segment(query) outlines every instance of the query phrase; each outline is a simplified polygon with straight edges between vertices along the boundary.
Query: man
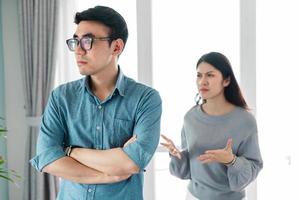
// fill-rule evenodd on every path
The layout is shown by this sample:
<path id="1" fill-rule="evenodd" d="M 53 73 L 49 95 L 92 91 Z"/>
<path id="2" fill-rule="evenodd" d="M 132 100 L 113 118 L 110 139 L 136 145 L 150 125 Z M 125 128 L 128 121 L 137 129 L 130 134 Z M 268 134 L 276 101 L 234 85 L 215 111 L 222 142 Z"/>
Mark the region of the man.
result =
<path id="1" fill-rule="evenodd" d="M 72 38 L 66 41 L 70 50 L 75 52 L 75 56 L 80 73 L 87 77 L 60 86 L 52 92 L 43 116 L 37 147 L 37 155 L 30 161 L 37 170 L 61 177 L 60 190 L 57 198 L 65 200 L 74 199 L 79 200 L 83 199 L 120 200 L 143 200 L 143 172 L 153 155 L 159 141 L 161 108 L 161 100 L 158 92 L 151 88 L 136 82 L 124 75 L 117 63 L 126 43 L 128 32 L 126 23 L 122 16 L 113 9 L 102 6 L 97 6 L 76 14 L 75 21 L 77 28 Z"/>

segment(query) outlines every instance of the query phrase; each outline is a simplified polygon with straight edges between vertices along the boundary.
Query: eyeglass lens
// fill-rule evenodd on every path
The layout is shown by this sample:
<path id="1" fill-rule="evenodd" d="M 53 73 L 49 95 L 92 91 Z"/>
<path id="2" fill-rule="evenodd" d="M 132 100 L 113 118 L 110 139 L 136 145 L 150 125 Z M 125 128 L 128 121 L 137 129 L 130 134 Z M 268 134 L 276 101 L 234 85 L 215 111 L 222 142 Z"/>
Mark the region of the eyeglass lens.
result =
<path id="1" fill-rule="evenodd" d="M 76 38 L 74 38 L 67 40 L 67 44 L 69 48 L 71 51 L 75 51 L 75 50 L 79 43 L 80 43 L 80 45 L 83 50 L 87 50 L 91 49 L 91 47 L 93 39 L 89 37 L 84 37 L 79 40 Z"/>

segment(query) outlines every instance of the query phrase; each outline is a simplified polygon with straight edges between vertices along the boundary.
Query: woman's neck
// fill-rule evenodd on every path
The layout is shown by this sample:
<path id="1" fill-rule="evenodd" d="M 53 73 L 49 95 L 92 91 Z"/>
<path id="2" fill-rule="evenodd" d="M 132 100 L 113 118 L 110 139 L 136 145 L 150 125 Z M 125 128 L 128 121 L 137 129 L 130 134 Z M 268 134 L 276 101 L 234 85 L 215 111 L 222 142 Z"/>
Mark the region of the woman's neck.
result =
<path id="1" fill-rule="evenodd" d="M 229 113 L 234 110 L 235 106 L 226 100 L 225 97 L 224 98 L 212 99 L 208 99 L 205 103 L 201 105 L 202 110 L 207 114 L 209 115 L 218 116 L 223 115 Z"/>

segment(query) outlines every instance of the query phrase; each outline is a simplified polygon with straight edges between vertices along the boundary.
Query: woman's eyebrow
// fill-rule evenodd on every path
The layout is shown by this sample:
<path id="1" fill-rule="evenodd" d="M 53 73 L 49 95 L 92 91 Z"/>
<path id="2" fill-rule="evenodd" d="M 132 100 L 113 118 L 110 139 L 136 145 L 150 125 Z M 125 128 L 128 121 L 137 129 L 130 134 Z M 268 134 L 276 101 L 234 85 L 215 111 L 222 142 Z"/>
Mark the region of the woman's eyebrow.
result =
<path id="1" fill-rule="evenodd" d="M 196 73 L 198 74 L 203 74 L 214 73 L 214 71 L 209 71 L 204 73 L 198 72 Z"/>

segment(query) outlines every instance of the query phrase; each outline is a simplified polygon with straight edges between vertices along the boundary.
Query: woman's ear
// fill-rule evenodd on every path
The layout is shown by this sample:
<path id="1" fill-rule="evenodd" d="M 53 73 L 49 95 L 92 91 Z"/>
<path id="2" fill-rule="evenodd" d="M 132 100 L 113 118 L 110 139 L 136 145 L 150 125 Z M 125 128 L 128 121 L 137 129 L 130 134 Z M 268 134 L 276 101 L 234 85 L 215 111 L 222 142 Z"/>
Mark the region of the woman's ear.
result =
<path id="1" fill-rule="evenodd" d="M 223 86 L 226 87 L 230 84 L 230 77 L 229 77 L 223 80 Z"/>
<path id="2" fill-rule="evenodd" d="M 117 39 L 112 42 L 113 48 L 113 54 L 117 56 L 119 56 L 122 52 L 124 48 L 124 44 L 123 40 L 119 38 L 120 39 Z"/>

